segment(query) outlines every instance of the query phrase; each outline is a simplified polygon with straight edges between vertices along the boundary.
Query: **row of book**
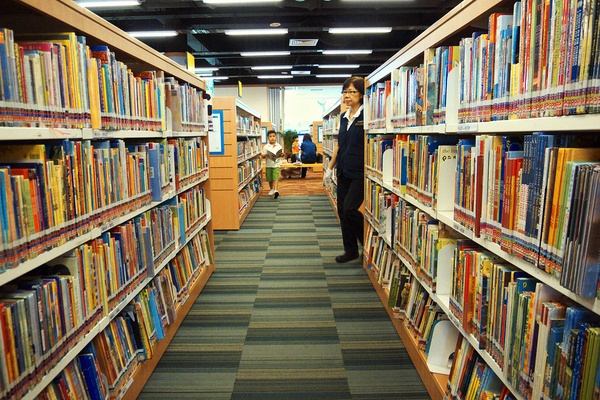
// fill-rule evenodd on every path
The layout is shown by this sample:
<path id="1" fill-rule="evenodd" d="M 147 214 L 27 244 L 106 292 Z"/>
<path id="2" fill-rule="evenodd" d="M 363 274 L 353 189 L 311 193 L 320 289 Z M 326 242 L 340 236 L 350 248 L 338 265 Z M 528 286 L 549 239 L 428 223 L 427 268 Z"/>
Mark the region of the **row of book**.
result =
<path id="1" fill-rule="evenodd" d="M 207 216 L 187 213 L 184 202 L 177 204 L 177 197 L 168 202 L 151 209 L 81 245 L 68 254 L 53 260 L 46 266 L 37 269 L 3 286 L 3 295 L 0 299 L 1 317 L 0 324 L 4 339 L 0 341 L 4 357 L 0 358 L 0 368 L 3 392 L 13 390 L 19 394 L 29 383 L 34 383 L 59 361 L 66 352 L 97 322 L 97 318 L 109 313 L 120 305 L 124 298 L 134 290 L 167 259 L 173 257 L 173 251 L 187 240 L 189 229 Z M 177 256 L 171 267 L 179 288 L 184 287 L 193 271 L 189 269 L 181 270 L 181 265 L 205 265 L 207 261 L 212 262 L 206 232 L 194 236 L 193 241 L 203 257 L 191 257 L 185 248 Z M 197 203 L 204 202 L 203 193 L 199 191 Z M 179 257 L 185 257 L 187 262 L 180 262 Z"/>
<path id="2" fill-rule="evenodd" d="M 238 203 L 239 215 L 241 216 L 249 205 L 250 205 L 253 199 L 261 193 L 262 187 L 262 174 L 258 173 L 249 181 L 246 180 L 242 185 L 243 187 L 239 190 L 238 195 Z"/>
<path id="3" fill-rule="evenodd" d="M 237 141 L 237 152 L 237 156 L 238 162 L 254 157 L 260 153 L 262 149 L 262 145 L 259 138 L 248 138 L 248 140 L 243 140 Z"/>
<path id="4" fill-rule="evenodd" d="M 261 136 L 261 128 L 260 119 L 254 116 L 245 116 L 238 113 L 236 117 L 236 131 L 238 135 L 251 136 Z"/>
<path id="5" fill-rule="evenodd" d="M 368 156 L 381 158 L 377 160 L 369 158 L 377 176 L 393 178 L 382 181 L 400 195 L 406 194 L 437 212 L 451 212 L 454 221 L 462 226 L 474 236 L 499 245 L 503 251 L 517 256 L 560 279 L 561 285 L 582 296 L 589 297 L 597 296 L 598 274 L 597 257 L 593 245 L 599 212 L 597 207 L 600 152 L 597 135 L 550 134 L 537 132 L 521 136 L 481 135 L 469 138 L 425 135 L 399 135 L 392 139 L 384 136 L 367 140 Z M 383 148 L 390 147 L 392 157 L 381 157 Z"/>
<path id="6" fill-rule="evenodd" d="M 262 169 L 261 161 L 256 158 L 248 159 L 242 163 L 238 164 L 238 177 L 239 187 L 241 188 L 247 184 L 249 180 L 250 180 Z"/>
<path id="7" fill-rule="evenodd" d="M 591 297 L 597 295 L 597 256 L 593 244 L 596 233 L 595 221 L 598 217 L 597 207 L 600 152 L 597 136 L 580 135 L 575 136 L 535 133 L 522 138 L 514 137 L 481 135 L 472 140 L 460 140 L 457 146 L 457 177 L 454 213 L 456 221 L 474 231 L 475 235 L 499 244 L 504 251 L 518 256 L 560 278 L 561 285 L 585 297 Z"/>
<path id="8" fill-rule="evenodd" d="M 165 338 L 165 329 L 177 320 L 176 306 L 186 299 L 185 294 L 204 265 L 212 263 L 212 255 L 208 248 L 208 234 L 203 229 L 169 264 L 169 268 L 164 269 L 126 305 L 118 315 L 85 348 L 39 395 L 38 399 L 58 399 L 71 398 L 70 394 L 74 394 L 77 399 L 114 399 L 121 398 L 127 389 L 135 369 L 143 362 L 154 357 L 154 348 L 159 340 Z"/>
<path id="9" fill-rule="evenodd" d="M 393 312 L 394 317 L 402 320 L 406 329 L 413 337 L 417 348 L 423 352 L 427 361 L 427 367 L 434 373 L 441 373 L 449 376 L 444 399 L 502 399 L 515 398 L 492 369 L 472 347 L 469 349 L 470 344 L 451 323 L 447 315 L 427 289 L 406 266 L 399 255 L 392 249 L 373 227 L 367 227 L 368 231 L 365 252 L 369 266 L 388 295 L 387 305 Z M 471 364 L 471 358 L 477 358 L 477 364 Z M 469 358 L 464 353 L 468 349 Z"/>
<path id="10" fill-rule="evenodd" d="M 102 224 L 147 205 L 152 201 L 162 201 L 169 192 L 200 181 L 208 169 L 207 147 L 200 138 L 176 138 L 158 142 L 128 143 L 121 139 L 72 141 L 66 140 L 45 144 L 0 145 L 0 228 L 2 235 L 0 250 L 0 271 L 12 268 Z"/>
<path id="11" fill-rule="evenodd" d="M 437 221 L 423 216 L 420 210 L 408 220 L 409 229 L 402 229 L 402 238 L 395 236 L 391 242 L 381 235 L 376 224 L 369 223 L 366 246 L 369 264 L 383 287 L 389 291 L 388 306 L 392 307 L 397 315 L 405 319 L 408 328 L 420 345 L 426 347 L 428 339 L 421 336 L 430 333 L 429 321 L 423 321 L 424 316 L 435 319 L 431 314 L 436 312 L 429 298 L 433 296 L 437 302 L 448 296 L 448 315 L 454 324 L 474 339 L 481 354 L 486 354 L 495 361 L 512 390 L 527 399 L 556 398 L 589 399 L 595 391 L 600 391 L 600 370 L 597 338 L 600 322 L 594 313 L 572 303 L 559 293 L 467 239 L 449 237 L 451 232 L 440 227 Z M 435 270 L 437 285 L 431 286 L 427 278 L 429 271 Z M 423 235 L 419 225 L 423 226 L 427 234 Z M 399 241 L 409 235 L 409 240 Z M 434 268 L 427 264 L 437 264 Z"/>
<path id="12" fill-rule="evenodd" d="M 3 126 L 71 128 L 86 128 L 110 130 L 139 130 L 162 131 L 169 129 L 177 131 L 200 131 L 205 128 L 207 120 L 207 106 L 202 92 L 186 83 L 180 84 L 170 78 L 165 79 L 163 71 L 147 71 L 135 73 L 122 62 L 117 60 L 114 53 L 105 45 L 87 46 L 85 37 L 71 32 L 18 35 L 8 28 L 0 28 L 0 55 L 0 100 L 2 112 L 1 122 Z M 171 110 L 172 126 L 167 127 L 166 109 Z"/>
<path id="13" fill-rule="evenodd" d="M 527 0 L 514 2 L 513 13 L 493 13 L 488 17 L 488 31 L 477 31 L 461 39 L 457 45 L 436 47 L 425 51 L 423 64 L 416 66 L 402 66 L 392 72 L 389 81 L 376 83 L 367 89 L 365 105 L 369 128 L 386 128 L 386 116 L 394 128 L 445 123 L 447 112 L 457 113 L 454 117 L 459 123 L 481 122 L 590 113 L 597 113 L 600 109 L 600 46 L 597 40 L 600 30 L 600 11 L 594 0 L 571 1 L 553 0 L 542 2 Z M 390 111 L 385 113 L 388 102 Z"/>

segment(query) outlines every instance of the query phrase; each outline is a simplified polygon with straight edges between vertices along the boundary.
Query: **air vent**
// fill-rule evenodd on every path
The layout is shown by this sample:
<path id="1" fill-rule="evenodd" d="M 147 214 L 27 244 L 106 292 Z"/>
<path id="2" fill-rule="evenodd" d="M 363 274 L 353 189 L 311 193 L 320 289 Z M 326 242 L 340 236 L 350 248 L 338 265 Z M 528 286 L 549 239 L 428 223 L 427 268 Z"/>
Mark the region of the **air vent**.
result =
<path id="1" fill-rule="evenodd" d="M 318 39 L 290 39 L 289 42 L 289 46 L 316 46 Z"/>

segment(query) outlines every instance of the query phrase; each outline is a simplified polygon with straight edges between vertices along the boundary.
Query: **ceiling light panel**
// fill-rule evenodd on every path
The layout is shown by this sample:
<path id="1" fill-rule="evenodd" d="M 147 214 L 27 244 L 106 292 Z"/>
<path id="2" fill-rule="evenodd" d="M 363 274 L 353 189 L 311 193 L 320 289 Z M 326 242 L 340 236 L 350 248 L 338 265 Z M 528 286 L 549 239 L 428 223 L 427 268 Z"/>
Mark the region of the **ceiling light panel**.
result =
<path id="1" fill-rule="evenodd" d="M 328 28 L 328 32 L 332 34 L 354 34 L 387 33 L 391 32 L 392 28 L 390 27 L 356 27 L 354 28 Z"/>
<path id="2" fill-rule="evenodd" d="M 323 49 L 322 54 L 327 55 L 366 55 L 371 54 L 373 50 L 367 49 L 361 50 L 357 49 L 355 50 L 324 50 Z"/>
<path id="3" fill-rule="evenodd" d="M 283 75 L 257 75 L 257 78 L 262 79 L 286 79 L 293 78 L 293 76 L 291 75 L 285 75 L 281 74 Z"/>
<path id="4" fill-rule="evenodd" d="M 318 75 L 314 75 L 318 78 L 346 78 L 351 76 L 351 74 L 316 74 Z"/>
<path id="5" fill-rule="evenodd" d="M 135 31 L 133 32 L 127 32 L 129 35 L 138 38 L 147 38 L 154 37 L 152 38 L 161 37 L 173 37 L 178 35 L 177 31 Z"/>
<path id="6" fill-rule="evenodd" d="M 86 8 L 114 8 L 127 7 L 138 6 L 141 4 L 140 0 L 116 0 L 112 1 L 82 1 L 78 2 L 79 5 Z"/>
<path id="7" fill-rule="evenodd" d="M 225 30 L 225 35 L 236 36 L 241 36 L 264 35 L 283 35 L 288 33 L 288 29 L 280 28 L 282 29 L 241 29 Z"/>
<path id="8" fill-rule="evenodd" d="M 361 66 L 358 64 L 332 64 L 328 65 L 319 65 L 318 67 L 322 69 L 353 69 L 358 68 Z"/>
<path id="9" fill-rule="evenodd" d="M 256 66 L 250 67 L 254 70 L 285 70 L 290 69 L 293 67 L 290 65 L 274 65 L 270 66 L 269 65 L 265 66 Z"/>
<path id="10" fill-rule="evenodd" d="M 270 56 L 286 56 L 290 55 L 290 51 L 261 51 L 259 52 L 241 52 L 240 55 L 244 57 L 251 57 Z"/>

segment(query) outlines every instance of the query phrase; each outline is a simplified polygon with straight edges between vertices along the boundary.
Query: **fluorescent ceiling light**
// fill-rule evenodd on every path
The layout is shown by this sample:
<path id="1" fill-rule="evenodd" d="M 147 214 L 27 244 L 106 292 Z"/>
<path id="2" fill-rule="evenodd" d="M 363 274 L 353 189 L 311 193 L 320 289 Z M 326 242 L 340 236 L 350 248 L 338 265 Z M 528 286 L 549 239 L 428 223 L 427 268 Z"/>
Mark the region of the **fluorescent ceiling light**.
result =
<path id="1" fill-rule="evenodd" d="M 264 51 L 260 52 L 241 52 L 240 55 L 244 57 L 266 56 L 285 56 L 290 55 L 290 51 Z"/>
<path id="2" fill-rule="evenodd" d="M 116 0 L 112 1 L 84 1 L 78 2 L 79 5 L 86 8 L 108 8 L 125 7 L 138 6 L 141 4 L 140 0 Z"/>
<path id="3" fill-rule="evenodd" d="M 217 71 L 220 69 L 216 67 L 198 67 L 200 68 L 195 68 L 195 72 L 198 73 L 205 73 Z"/>
<path id="4" fill-rule="evenodd" d="M 366 54 L 371 54 L 373 50 L 365 49 L 363 50 L 324 50 L 323 49 L 322 54 L 327 55 L 347 55 Z"/>
<path id="5" fill-rule="evenodd" d="M 166 31 L 162 30 L 164 31 L 142 31 L 126 32 L 130 35 L 137 38 L 159 37 L 170 37 L 177 36 L 177 31 Z"/>
<path id="6" fill-rule="evenodd" d="M 310 75 L 310 72 L 312 71 L 306 70 L 292 70 L 291 73 L 293 75 Z"/>
<path id="7" fill-rule="evenodd" d="M 291 75 L 285 75 L 281 74 L 283 75 L 257 75 L 257 78 L 262 79 L 281 79 L 279 78 L 286 79 L 293 78 L 293 76 Z"/>
<path id="8" fill-rule="evenodd" d="M 340 64 L 334 65 L 336 64 L 333 64 L 329 65 L 318 65 L 319 68 L 323 68 L 324 69 L 328 68 L 333 69 L 351 69 L 358 68 L 361 66 L 358 64 Z"/>
<path id="9" fill-rule="evenodd" d="M 201 79 L 208 80 L 225 80 L 230 78 L 227 76 L 210 76 L 208 77 L 201 77 Z"/>
<path id="10" fill-rule="evenodd" d="M 391 32 L 392 28 L 390 27 L 358 27 L 354 28 L 328 28 L 328 32 L 332 34 L 355 34 L 376 33 L 387 33 Z"/>
<path id="11" fill-rule="evenodd" d="M 346 78 L 351 76 L 351 74 L 316 74 L 318 75 L 314 75 L 318 78 Z"/>
<path id="12" fill-rule="evenodd" d="M 282 35 L 288 33 L 288 29 L 280 28 L 282 29 L 236 29 L 226 30 L 223 32 L 227 35 L 236 36 L 264 35 Z"/>
<path id="13" fill-rule="evenodd" d="M 258 3 L 275 2 L 279 2 L 283 0 L 203 0 L 204 3 L 209 4 L 221 5 L 236 4 L 249 4 Z"/>
<path id="14" fill-rule="evenodd" d="M 256 66 L 250 67 L 254 70 L 281 70 L 290 69 L 293 67 L 290 65 L 282 65 L 276 66 L 278 65 L 274 65 L 272 66 Z"/>

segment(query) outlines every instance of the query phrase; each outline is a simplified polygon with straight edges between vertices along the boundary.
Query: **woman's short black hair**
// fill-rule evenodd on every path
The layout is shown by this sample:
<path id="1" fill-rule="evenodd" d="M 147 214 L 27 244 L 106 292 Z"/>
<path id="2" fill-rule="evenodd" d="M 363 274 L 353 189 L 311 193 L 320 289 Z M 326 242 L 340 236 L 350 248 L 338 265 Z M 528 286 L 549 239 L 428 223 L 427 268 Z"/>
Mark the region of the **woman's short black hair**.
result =
<path id="1" fill-rule="evenodd" d="M 312 138 L 310 134 L 311 133 L 305 133 L 303 137 L 303 141 L 305 141 L 312 142 Z"/>
<path id="2" fill-rule="evenodd" d="M 346 90 L 351 84 L 353 85 L 356 90 L 360 92 L 360 93 L 361 101 L 360 99 L 361 105 L 363 101 L 364 91 L 365 82 L 364 84 L 364 78 L 356 76 L 351 76 L 345 80 L 342 87 L 342 91 Z"/>

